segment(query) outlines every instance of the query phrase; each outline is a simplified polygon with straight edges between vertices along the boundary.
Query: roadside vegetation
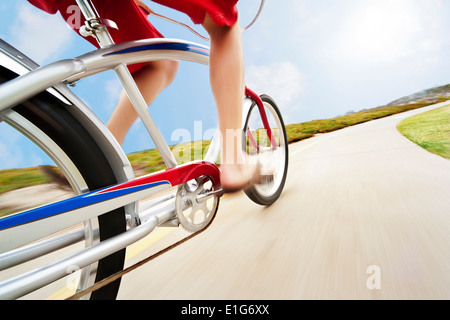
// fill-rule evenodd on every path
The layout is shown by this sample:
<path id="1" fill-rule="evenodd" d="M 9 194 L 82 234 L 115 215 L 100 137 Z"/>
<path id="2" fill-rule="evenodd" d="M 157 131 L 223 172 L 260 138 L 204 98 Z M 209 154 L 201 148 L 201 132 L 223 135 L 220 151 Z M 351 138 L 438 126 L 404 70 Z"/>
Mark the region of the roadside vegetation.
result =
<path id="1" fill-rule="evenodd" d="M 287 125 L 286 127 L 289 143 L 296 142 L 313 136 L 320 133 L 326 133 L 341 129 L 350 126 L 400 113 L 407 111 L 424 107 L 433 104 L 446 101 L 449 98 L 439 97 L 439 98 L 430 102 L 426 102 L 426 101 L 394 106 L 385 106 L 361 111 L 329 119 L 317 120 L 307 122 L 298 124 Z"/>
<path id="2" fill-rule="evenodd" d="M 29 168 L 0 170 L 0 194 L 9 191 L 21 188 L 26 186 L 30 186 L 42 184 L 50 182 L 51 179 L 41 173 L 38 167 L 31 167 Z"/>
<path id="3" fill-rule="evenodd" d="M 385 106 L 353 113 L 329 119 L 317 120 L 296 124 L 286 125 L 288 142 L 292 143 L 309 138 L 317 134 L 330 132 L 354 125 L 419 108 L 432 104 L 448 100 L 448 98 L 441 97 L 436 100 L 427 102 L 418 102 L 395 106 Z M 39 167 L 30 167 L 32 168 L 0 170 L 0 194 L 27 186 L 36 185 L 50 182 L 51 179 L 42 173 Z M 131 164 L 135 170 L 137 176 L 154 172 L 164 169 L 165 165 L 157 150 L 151 149 L 138 152 L 127 155 Z M 438 127 L 448 131 L 441 133 L 448 138 L 444 141 L 435 143 L 427 142 L 420 142 L 422 146 L 426 144 L 426 148 L 436 150 L 444 149 L 444 157 L 449 157 L 448 149 L 449 147 L 449 110 L 445 108 L 444 112 L 447 126 L 443 123 Z M 209 141 L 204 141 L 200 147 L 196 142 L 191 143 L 198 148 L 190 148 L 188 143 L 186 150 L 189 150 L 194 159 L 201 159 L 200 155 L 205 152 L 205 148 L 209 145 Z M 439 133 L 434 133 L 435 140 L 439 138 Z M 177 151 L 183 152 L 179 145 Z M 183 154 L 178 154 L 176 155 L 182 158 Z M 57 167 L 52 170 L 58 171 Z M 429 121 L 434 121 L 431 117 Z"/>
<path id="4" fill-rule="evenodd" d="M 413 142 L 432 153 L 436 154 L 450 160 L 450 105 L 448 105 L 443 107 L 420 114 L 404 120 L 398 125 L 398 130 L 406 137 Z"/>

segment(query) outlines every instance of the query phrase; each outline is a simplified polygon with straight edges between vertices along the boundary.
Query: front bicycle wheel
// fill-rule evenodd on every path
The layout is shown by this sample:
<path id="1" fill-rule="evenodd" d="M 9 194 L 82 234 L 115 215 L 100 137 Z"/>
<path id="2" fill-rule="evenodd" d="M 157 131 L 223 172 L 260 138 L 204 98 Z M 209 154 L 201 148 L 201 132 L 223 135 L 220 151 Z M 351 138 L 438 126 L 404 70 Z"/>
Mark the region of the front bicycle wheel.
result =
<path id="1" fill-rule="evenodd" d="M 4 113 L 0 117 L 2 126 L 9 126 L 25 136 L 50 156 L 61 172 L 69 180 L 72 191 L 68 193 L 68 197 L 95 190 L 118 183 L 115 173 L 104 153 L 89 132 L 71 111 L 75 106 L 67 105 L 67 101 L 46 91 Z M 43 242 L 48 243 L 49 238 L 54 237 L 62 240 L 61 233 L 66 233 L 73 235 L 77 227 L 81 232 L 81 241 L 77 244 L 82 247 L 91 246 L 126 231 L 126 224 L 124 208 L 120 208 L 86 221 L 83 225 L 64 230 L 57 234 L 49 235 Z M 80 276 L 74 288 L 70 288 L 69 296 L 77 291 L 82 290 L 107 277 L 123 269 L 125 254 L 125 249 L 100 260 L 96 263 L 80 271 Z M 92 293 L 86 298 L 95 299 L 115 299 L 120 285 L 120 279 Z M 0 280 L 8 279 L 10 274 L 16 275 L 27 264 L 34 264 L 34 261 L 27 261 L 17 267 L 10 267 L 0 272 Z M 17 75 L 0 65 L 0 84 L 13 78 Z M 0 210 L 0 218 L 19 213 L 22 208 L 16 209 L 10 207 L 5 211 Z M 55 252 L 50 252 L 44 266 L 37 267 L 44 267 L 65 253 L 58 253 L 58 257 L 54 257 Z M 53 293 L 46 291 L 43 296 L 37 298 L 47 298 Z M 73 270 L 67 270 L 70 277 L 70 272 L 77 271 L 75 265 Z M 1 139 L 9 139 L 4 135 Z M 67 283 L 60 286 L 67 287 Z M 34 265 L 28 267 L 34 269 Z"/>
<path id="2" fill-rule="evenodd" d="M 269 95 L 261 95 L 264 112 L 267 118 L 268 126 L 264 124 L 260 110 L 254 101 L 248 112 L 243 130 L 244 132 L 244 151 L 251 155 L 256 155 L 264 165 L 270 167 L 273 174 L 251 188 L 245 191 L 248 197 L 253 201 L 258 204 L 266 206 L 273 204 L 280 196 L 283 190 L 287 176 L 288 164 L 288 146 L 286 130 L 282 116 L 274 100 Z"/>

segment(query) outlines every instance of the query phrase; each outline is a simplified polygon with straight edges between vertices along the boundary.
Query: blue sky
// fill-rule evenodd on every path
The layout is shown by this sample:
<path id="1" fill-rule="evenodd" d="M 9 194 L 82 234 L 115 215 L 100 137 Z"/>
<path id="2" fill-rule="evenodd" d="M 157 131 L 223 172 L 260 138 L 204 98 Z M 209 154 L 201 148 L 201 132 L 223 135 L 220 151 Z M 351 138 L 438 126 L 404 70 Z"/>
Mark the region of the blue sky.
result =
<path id="1" fill-rule="evenodd" d="M 255 25 L 243 34 L 246 62 L 246 77 L 248 86 L 258 92 L 271 94 L 278 103 L 288 124 L 342 115 L 348 111 L 380 106 L 405 95 L 438 85 L 450 83 L 450 36 L 450 2 L 441 0 L 267 0 L 264 10 Z M 40 11 L 24 0 L 3 0 L 0 4 L 0 37 L 15 46 L 41 64 L 60 59 L 73 57 L 93 49 L 91 45 L 68 28 L 59 15 L 52 16 Z M 178 129 L 185 129 L 194 134 L 194 121 L 201 121 L 203 133 L 216 126 L 216 114 L 214 101 L 210 92 L 207 67 L 185 62 L 181 64 L 176 80 L 149 108 L 169 144 L 180 142 L 172 134 Z M 74 90 L 96 113 L 102 121 L 106 122 L 115 106 L 120 90 L 119 84 L 113 72 L 82 81 Z M 19 148 L 19 137 L 7 130 L 2 124 L 0 133 L 11 138 L 0 142 L 0 160 L 4 162 L 0 168 L 10 166 L 21 167 L 40 164 L 46 161 L 42 155 L 27 146 Z M 130 131 L 124 143 L 126 153 L 154 147 L 141 123 L 137 122 Z M 203 44 L 208 44 L 180 27 L 152 16 L 151 20 L 166 37 L 186 39 Z M 249 23 L 259 7 L 259 0 L 240 0 L 239 5 L 242 26 Z M 182 14 L 149 1 L 145 1 L 157 12 L 191 25 L 190 19 Z M 201 27 L 195 26 L 196 30 L 205 34 Z"/>

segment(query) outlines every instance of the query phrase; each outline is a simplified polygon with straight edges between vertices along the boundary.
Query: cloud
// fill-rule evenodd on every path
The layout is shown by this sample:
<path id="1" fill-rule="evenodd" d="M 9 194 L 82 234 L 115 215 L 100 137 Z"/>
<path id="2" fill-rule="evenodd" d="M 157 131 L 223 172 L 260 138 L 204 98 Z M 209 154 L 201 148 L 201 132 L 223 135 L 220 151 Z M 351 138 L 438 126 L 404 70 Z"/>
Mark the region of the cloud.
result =
<path id="1" fill-rule="evenodd" d="M 266 93 L 272 97 L 277 103 L 283 114 L 283 118 L 287 124 L 294 119 L 299 110 L 300 106 L 299 99 L 304 90 L 306 82 L 305 78 L 294 63 L 290 61 L 283 61 L 281 62 L 277 62 L 270 65 L 256 66 L 255 65 L 251 66 L 246 69 L 246 82 L 249 88 L 260 94 L 262 93 Z"/>
<path id="2" fill-rule="evenodd" d="M 448 4 L 438 0 L 341 0 L 339 4 L 339 11 L 335 13 L 339 18 L 332 27 L 327 21 L 329 34 L 320 33 L 321 37 L 317 36 L 317 41 L 312 40 L 308 48 L 313 48 L 313 54 L 310 65 L 315 66 L 316 78 L 320 78 L 327 88 L 326 95 L 320 95 L 321 101 L 335 99 L 325 107 L 339 115 L 351 109 L 357 110 L 381 105 L 404 95 L 440 84 L 448 83 L 448 75 L 443 71 L 448 65 L 448 52 L 450 41 L 446 33 L 450 24 L 448 20 Z M 312 91 L 319 87 L 311 83 Z M 313 80 L 315 75 L 309 75 Z"/>
<path id="3" fill-rule="evenodd" d="M 17 16 L 10 29 L 11 39 L 14 39 L 14 45 L 37 62 L 41 64 L 50 62 L 53 59 L 58 56 L 70 46 L 70 41 L 73 31 L 71 31 L 59 14 L 53 15 L 48 14 L 28 4 L 24 3 L 19 6 L 17 12 Z"/>
<path id="4" fill-rule="evenodd" d="M 344 59 L 353 63 L 369 63 L 373 64 L 388 63 L 395 63 L 409 57 L 414 57 L 418 55 L 433 55 L 440 47 L 445 36 L 438 13 L 442 5 L 441 1 L 418 0 L 414 1 L 408 0 L 380 0 L 378 1 L 364 1 L 353 7 L 351 12 L 346 18 L 344 23 L 336 32 L 336 37 L 329 49 L 335 51 L 337 60 Z"/>

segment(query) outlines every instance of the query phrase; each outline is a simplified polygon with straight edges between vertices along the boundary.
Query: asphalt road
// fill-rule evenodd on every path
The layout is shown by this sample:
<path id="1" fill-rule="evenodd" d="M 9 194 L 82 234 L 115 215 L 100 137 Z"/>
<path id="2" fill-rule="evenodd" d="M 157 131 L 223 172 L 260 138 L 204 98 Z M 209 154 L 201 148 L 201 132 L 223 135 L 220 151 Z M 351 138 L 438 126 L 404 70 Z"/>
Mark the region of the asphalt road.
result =
<path id="1" fill-rule="evenodd" d="M 397 123 L 409 116 L 437 107 L 433 106 L 355 126 L 290 145 L 290 166 L 285 191 L 277 203 L 267 208 L 253 204 L 242 192 L 222 199 L 217 216 L 212 226 L 200 235 L 125 276 L 119 294 L 118 299 L 374 299 L 450 299 L 450 161 L 427 152 L 403 137 L 396 129 Z M 162 229 L 131 250 L 128 264 L 135 262 L 187 235 L 180 229 Z"/>

